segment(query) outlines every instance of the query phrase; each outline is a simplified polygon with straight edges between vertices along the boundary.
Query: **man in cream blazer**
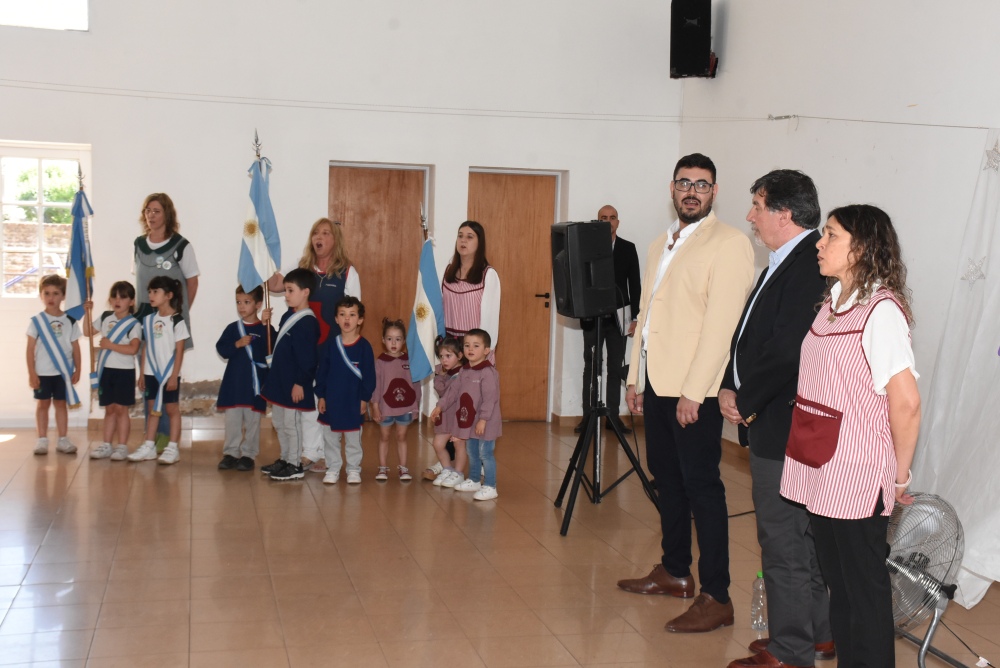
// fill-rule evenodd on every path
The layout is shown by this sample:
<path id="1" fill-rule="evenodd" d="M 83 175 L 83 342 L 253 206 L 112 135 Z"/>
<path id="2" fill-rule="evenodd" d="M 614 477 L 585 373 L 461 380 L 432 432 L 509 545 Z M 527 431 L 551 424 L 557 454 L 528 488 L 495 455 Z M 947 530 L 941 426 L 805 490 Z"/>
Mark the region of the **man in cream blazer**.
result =
<path id="1" fill-rule="evenodd" d="M 753 280 L 753 250 L 746 234 L 719 221 L 711 209 L 718 190 L 715 165 L 707 156 L 695 153 L 679 160 L 669 189 L 679 219 L 649 247 L 634 347 L 627 382 L 626 400 L 632 412 L 645 414 L 647 464 L 657 483 L 661 519 L 663 558 L 644 578 L 619 581 L 619 588 L 640 594 L 666 594 L 688 599 L 696 594 L 691 569 L 692 514 L 698 535 L 700 593 L 686 612 L 665 624 L 671 632 L 704 632 L 733 624 L 733 606 L 729 596 L 728 509 L 720 474 L 722 417 L 717 396 L 728 359 L 730 341 Z"/>

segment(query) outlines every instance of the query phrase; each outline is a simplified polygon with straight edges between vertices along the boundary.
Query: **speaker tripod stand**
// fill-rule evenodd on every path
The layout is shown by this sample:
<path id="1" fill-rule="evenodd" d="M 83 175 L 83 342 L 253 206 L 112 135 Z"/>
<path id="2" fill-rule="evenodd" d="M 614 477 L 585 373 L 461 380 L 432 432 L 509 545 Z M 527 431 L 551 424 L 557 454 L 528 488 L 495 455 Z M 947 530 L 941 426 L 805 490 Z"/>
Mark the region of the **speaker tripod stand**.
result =
<path id="1" fill-rule="evenodd" d="M 590 405 L 586 425 L 578 440 L 554 504 L 557 508 L 561 507 L 566 491 L 570 490 L 569 498 L 560 532 L 563 536 L 567 535 L 574 508 L 581 485 L 592 503 L 599 504 L 604 497 L 633 473 L 637 474 L 648 498 L 658 508 L 657 496 L 635 453 L 622 432 L 618 415 L 611 416 L 608 409 L 601 399 L 601 389 L 604 340 L 603 328 L 599 318 L 595 324 L 596 336 L 592 369 L 595 377 L 591 385 Z M 608 486 L 602 488 L 602 476 L 601 463 L 603 455 L 601 417 L 606 417 L 619 444 L 631 464 L 630 469 Z M 593 459 L 592 478 L 586 475 L 587 456 L 593 448 Z"/>

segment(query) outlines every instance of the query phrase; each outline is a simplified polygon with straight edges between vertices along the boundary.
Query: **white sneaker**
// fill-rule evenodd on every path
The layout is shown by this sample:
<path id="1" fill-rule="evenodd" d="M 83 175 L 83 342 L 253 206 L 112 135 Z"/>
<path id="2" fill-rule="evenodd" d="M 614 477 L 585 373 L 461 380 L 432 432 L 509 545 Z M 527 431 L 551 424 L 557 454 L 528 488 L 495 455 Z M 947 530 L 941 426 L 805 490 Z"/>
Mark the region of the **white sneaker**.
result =
<path id="1" fill-rule="evenodd" d="M 337 484 L 339 480 L 339 471 L 329 470 L 325 473 L 322 483 L 326 484 Z"/>
<path id="2" fill-rule="evenodd" d="M 169 465 L 177 463 L 179 460 L 179 449 L 176 443 L 169 443 L 164 449 L 162 454 L 158 458 L 158 463 L 162 465 Z"/>
<path id="3" fill-rule="evenodd" d="M 465 480 L 464 475 L 460 472 L 456 471 L 448 472 L 448 477 L 443 480 L 440 486 L 444 488 L 453 488 Z"/>
<path id="4" fill-rule="evenodd" d="M 441 486 L 455 471 L 450 471 L 442 470 L 434 479 L 432 483 L 435 486 Z"/>
<path id="5" fill-rule="evenodd" d="M 347 475 L 347 484 L 361 484 L 362 480 L 360 472 L 354 471 L 349 471 Z"/>
<path id="6" fill-rule="evenodd" d="M 59 452 L 67 454 L 73 454 L 77 452 L 77 446 L 71 442 L 69 440 L 67 437 L 60 437 L 57 442 L 56 449 Z"/>
<path id="7" fill-rule="evenodd" d="M 142 444 L 134 452 L 127 456 L 128 461 L 134 462 L 138 462 L 156 459 L 157 455 L 155 444 L 153 442 L 147 441 Z"/>
<path id="8" fill-rule="evenodd" d="M 110 443 L 105 442 L 90 452 L 90 459 L 103 459 L 111 457 L 113 450 Z"/>
<path id="9" fill-rule="evenodd" d="M 49 441 L 47 437 L 39 438 L 33 451 L 35 455 L 43 455 L 47 454 L 49 445 Z"/>
<path id="10" fill-rule="evenodd" d="M 439 475 L 444 471 L 444 467 L 441 466 L 441 462 L 435 462 L 424 470 L 424 480 L 436 480 Z"/>
<path id="11" fill-rule="evenodd" d="M 492 500 L 498 498 L 498 493 L 495 487 L 483 485 L 473 496 L 473 499 L 479 501 Z"/>
<path id="12" fill-rule="evenodd" d="M 128 452 L 127 446 L 123 444 L 118 445 L 114 446 L 112 454 L 110 456 L 110 460 L 115 461 L 122 461 L 127 459 L 129 453 Z"/>
<path id="13" fill-rule="evenodd" d="M 454 486 L 454 491 L 471 492 L 475 492 L 481 489 L 481 483 L 472 479 L 466 479 L 466 480 Z"/>

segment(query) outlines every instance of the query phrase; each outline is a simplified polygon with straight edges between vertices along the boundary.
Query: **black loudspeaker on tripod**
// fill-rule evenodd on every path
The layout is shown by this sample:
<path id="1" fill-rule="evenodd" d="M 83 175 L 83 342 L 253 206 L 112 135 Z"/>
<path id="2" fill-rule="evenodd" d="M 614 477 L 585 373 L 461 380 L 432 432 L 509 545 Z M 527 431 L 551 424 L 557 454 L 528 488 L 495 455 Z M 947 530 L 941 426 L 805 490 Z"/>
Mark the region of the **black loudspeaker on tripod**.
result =
<path id="1" fill-rule="evenodd" d="M 552 228 L 552 257 L 556 307 L 559 314 L 570 318 L 616 317 L 616 292 L 610 222 L 602 221 L 557 223 Z M 555 507 L 561 507 L 568 488 L 570 493 L 560 534 L 566 536 L 581 484 L 591 501 L 595 504 L 633 473 L 637 473 L 645 492 L 652 502 L 657 505 L 656 494 L 637 457 L 621 430 L 619 420 L 613 418 L 608 422 L 631 465 L 630 469 L 606 488 L 602 488 L 601 474 L 602 442 L 601 417 L 608 417 L 608 410 L 601 397 L 604 339 L 602 327 L 597 325 L 592 367 L 594 375 L 589 404 L 585 409 L 588 419 L 576 445 L 555 502 Z M 593 450 L 592 479 L 585 472 L 588 455 Z"/>

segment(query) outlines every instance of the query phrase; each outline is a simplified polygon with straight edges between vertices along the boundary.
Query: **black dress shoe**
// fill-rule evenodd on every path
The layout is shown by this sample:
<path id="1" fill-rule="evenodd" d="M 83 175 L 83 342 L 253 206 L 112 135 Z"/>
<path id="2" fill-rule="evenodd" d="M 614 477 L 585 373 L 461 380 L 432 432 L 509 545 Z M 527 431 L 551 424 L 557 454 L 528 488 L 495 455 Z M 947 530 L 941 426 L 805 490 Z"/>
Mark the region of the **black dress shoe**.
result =
<path id="1" fill-rule="evenodd" d="M 626 435 L 631 434 L 633 430 L 625 425 L 620 419 L 614 421 L 617 425 L 622 433 Z M 609 419 L 606 423 L 605 428 L 609 431 L 613 430 L 612 423 L 612 419 Z"/>
<path id="2" fill-rule="evenodd" d="M 238 459 L 230 455 L 226 454 L 220 462 L 219 461 L 218 468 L 220 470 L 231 470 L 236 468 L 237 463 Z"/>
<path id="3" fill-rule="evenodd" d="M 578 434 L 582 433 L 585 429 L 587 425 L 589 418 L 588 416 L 584 416 L 574 429 L 574 433 Z"/>

